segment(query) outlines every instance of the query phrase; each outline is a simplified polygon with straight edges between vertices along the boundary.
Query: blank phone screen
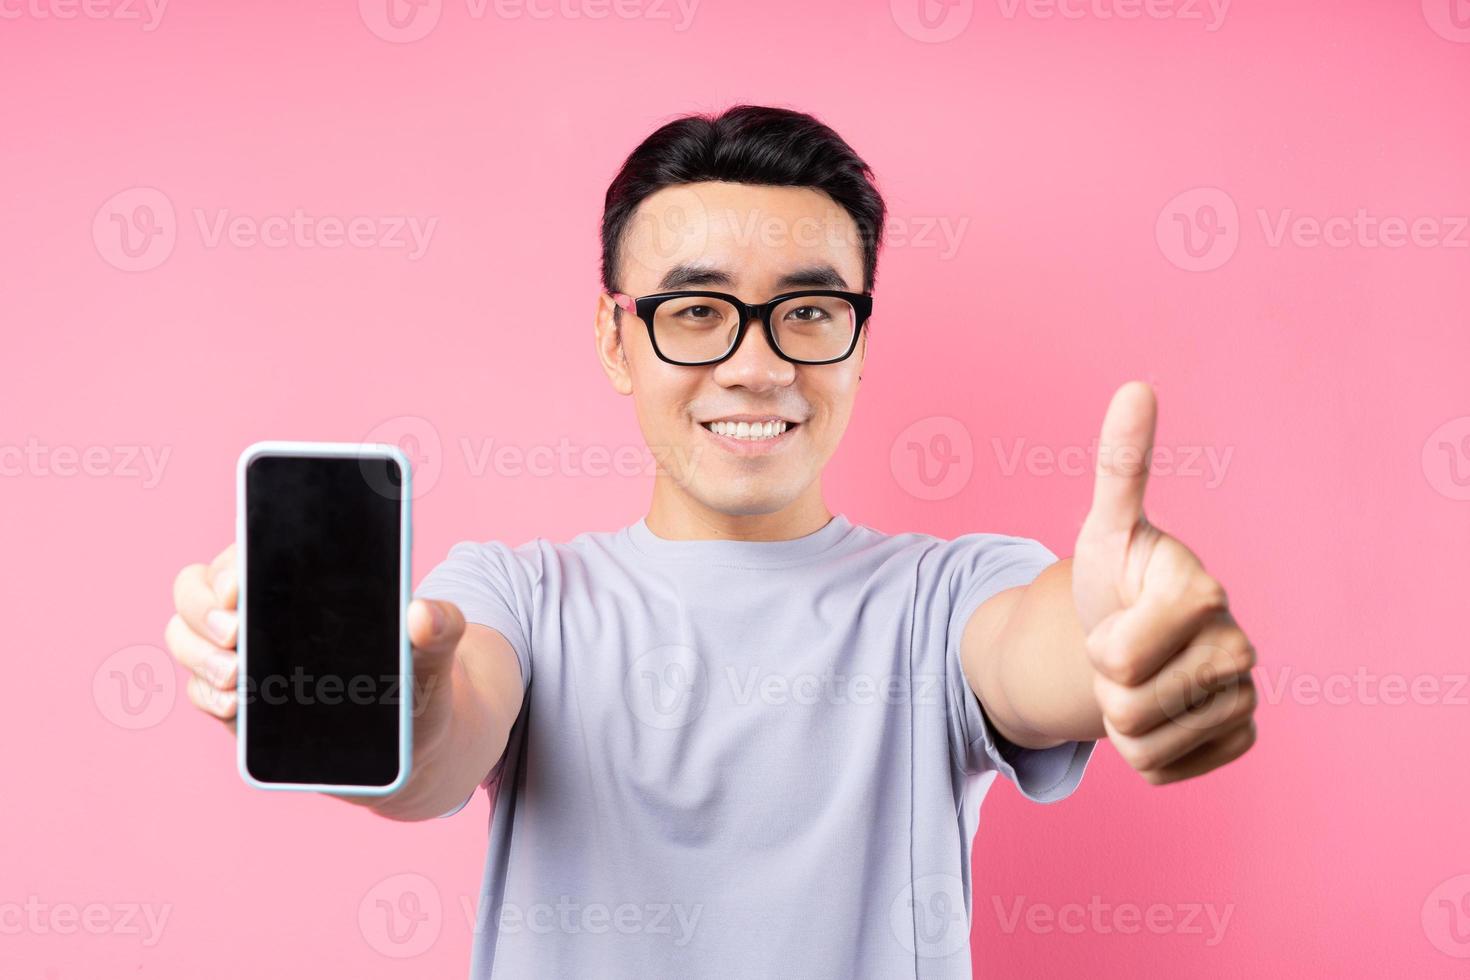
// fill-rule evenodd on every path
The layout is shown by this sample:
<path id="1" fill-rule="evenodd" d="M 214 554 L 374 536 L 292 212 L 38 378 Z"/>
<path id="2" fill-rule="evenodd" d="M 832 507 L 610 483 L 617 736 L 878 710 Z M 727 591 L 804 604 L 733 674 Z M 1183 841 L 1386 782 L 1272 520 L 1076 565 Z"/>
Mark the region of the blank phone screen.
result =
<path id="1" fill-rule="evenodd" d="M 402 696 L 400 670 L 402 477 L 398 463 L 389 458 L 263 455 L 248 461 L 245 477 L 245 668 L 245 766 L 255 779 L 266 782 L 368 786 L 392 784 L 400 768 L 399 713 Z"/>

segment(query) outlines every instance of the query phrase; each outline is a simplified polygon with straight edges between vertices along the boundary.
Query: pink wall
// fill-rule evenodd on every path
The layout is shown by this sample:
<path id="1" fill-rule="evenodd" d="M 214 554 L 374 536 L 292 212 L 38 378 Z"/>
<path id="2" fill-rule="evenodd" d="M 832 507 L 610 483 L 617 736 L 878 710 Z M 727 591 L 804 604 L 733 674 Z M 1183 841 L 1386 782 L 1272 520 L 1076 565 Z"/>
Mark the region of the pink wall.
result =
<path id="1" fill-rule="evenodd" d="M 228 733 L 192 709 L 161 647 L 175 571 L 220 549 L 232 533 L 232 462 L 252 439 L 417 438 L 423 459 L 414 568 L 420 576 L 459 538 L 564 537 L 635 520 L 650 488 L 641 475 L 590 475 L 588 449 L 641 446 L 630 405 L 611 394 L 590 342 L 601 194 L 622 154 L 668 116 L 748 101 L 793 105 L 824 117 L 874 164 L 893 211 L 862 403 L 827 483 L 832 506 L 883 530 L 1024 532 L 1067 554 L 1090 497 L 1087 451 L 1115 384 L 1139 376 L 1156 384 L 1169 463 L 1151 482 L 1150 515 L 1201 553 L 1261 650 L 1259 744 L 1244 760 L 1202 780 L 1153 790 L 1104 746 L 1076 797 L 1057 807 L 1030 806 L 1002 785 L 988 802 L 977 860 L 976 975 L 1462 976 L 1470 953 L 1470 839 L 1465 832 L 1470 704 L 1463 622 L 1470 534 L 1470 128 L 1470 5 L 1452 0 L 1208 4 L 1200 0 L 990 0 L 919 9 L 913 0 L 800 4 L 674 0 L 427 0 L 414 21 L 389 22 L 382 0 L 246 4 L 101 0 L 0 0 L 0 316 L 5 336 L 0 405 L 0 586 L 8 635 L 0 697 L 0 973 L 7 977 L 459 976 L 466 967 L 488 815 L 483 797 L 450 822 L 395 826 L 326 799 L 251 792 L 236 778 Z M 912 425 L 950 435 L 955 477 L 932 492 L 895 444 Z M 333 246 L 331 225 L 265 246 L 248 236 L 298 209 L 313 220 L 362 218 L 358 246 Z M 407 945 L 388 937 L 374 901 L 416 889 L 431 914 Z M 493 454 L 500 446 L 564 457 L 538 477 Z M 394 248 L 390 222 L 417 221 L 422 243 Z M 129 254 L 114 220 L 135 222 Z"/>

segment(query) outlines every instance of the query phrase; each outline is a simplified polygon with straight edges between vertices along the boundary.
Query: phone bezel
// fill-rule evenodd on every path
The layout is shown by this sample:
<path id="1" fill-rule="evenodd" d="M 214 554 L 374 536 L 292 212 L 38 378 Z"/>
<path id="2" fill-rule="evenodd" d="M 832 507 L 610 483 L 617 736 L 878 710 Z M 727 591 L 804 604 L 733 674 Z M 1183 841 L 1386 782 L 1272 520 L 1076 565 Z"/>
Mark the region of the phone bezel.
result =
<path id="1" fill-rule="evenodd" d="M 283 440 L 266 440 L 251 444 L 240 454 L 236 466 L 236 564 L 238 588 L 237 669 L 237 769 L 244 782 L 257 789 L 331 793 L 367 796 L 387 796 L 401 789 L 410 776 L 412 756 L 413 682 L 413 661 L 406 620 L 411 594 L 411 466 L 405 453 L 397 446 L 381 443 L 320 442 Z M 257 779 L 247 768 L 246 753 L 249 712 L 245 696 L 247 677 L 247 596 L 246 473 L 251 461 L 266 456 L 286 456 L 320 458 L 394 459 L 399 465 L 402 476 L 399 555 L 399 633 L 400 657 L 399 763 L 397 775 L 391 783 L 379 787 L 352 784 L 273 782 Z"/>

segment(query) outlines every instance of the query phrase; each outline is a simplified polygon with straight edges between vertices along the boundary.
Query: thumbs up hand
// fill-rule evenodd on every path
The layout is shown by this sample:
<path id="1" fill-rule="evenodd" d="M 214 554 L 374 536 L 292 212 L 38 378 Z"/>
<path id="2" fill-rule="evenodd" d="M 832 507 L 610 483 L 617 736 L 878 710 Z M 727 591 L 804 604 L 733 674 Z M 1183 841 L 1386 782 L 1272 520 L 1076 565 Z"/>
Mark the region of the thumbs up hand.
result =
<path id="1" fill-rule="evenodd" d="M 1155 394 L 1145 382 L 1128 382 L 1115 393 L 1104 420 L 1099 446 L 1094 498 L 1075 545 L 1072 573 L 1073 596 L 1094 672 L 1094 688 L 1108 736 L 1124 759 L 1153 785 L 1195 777 L 1235 760 L 1254 744 L 1256 692 L 1249 674 L 1255 663 L 1255 649 L 1229 613 L 1225 591 L 1187 547 L 1148 522 L 1143 505 L 1157 412 Z"/>

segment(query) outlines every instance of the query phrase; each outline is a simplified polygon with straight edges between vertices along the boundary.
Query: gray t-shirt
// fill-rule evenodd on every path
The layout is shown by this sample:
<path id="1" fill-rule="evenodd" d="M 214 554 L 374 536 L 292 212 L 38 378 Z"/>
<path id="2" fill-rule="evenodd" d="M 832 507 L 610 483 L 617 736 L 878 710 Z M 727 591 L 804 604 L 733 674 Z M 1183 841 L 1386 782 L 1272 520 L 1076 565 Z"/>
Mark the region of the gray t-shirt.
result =
<path id="1" fill-rule="evenodd" d="M 642 521 L 616 532 L 583 533 L 567 543 L 458 542 L 421 583 L 415 595 L 454 601 L 468 620 L 502 632 L 517 653 L 527 694 L 505 754 L 483 782 L 494 802 L 471 968 L 472 978 L 875 978 L 970 978 L 971 847 L 982 799 L 999 771 L 1038 803 L 1063 799 L 1077 787 L 1095 743 L 1080 741 L 1037 752 L 1007 744 L 990 727 L 962 672 L 958 646 L 970 612 L 1002 589 L 1027 584 L 1057 557 L 1034 539 L 973 533 L 949 541 L 917 533 L 888 535 L 838 516 L 809 536 L 777 542 L 675 541 L 656 537 Z"/>

